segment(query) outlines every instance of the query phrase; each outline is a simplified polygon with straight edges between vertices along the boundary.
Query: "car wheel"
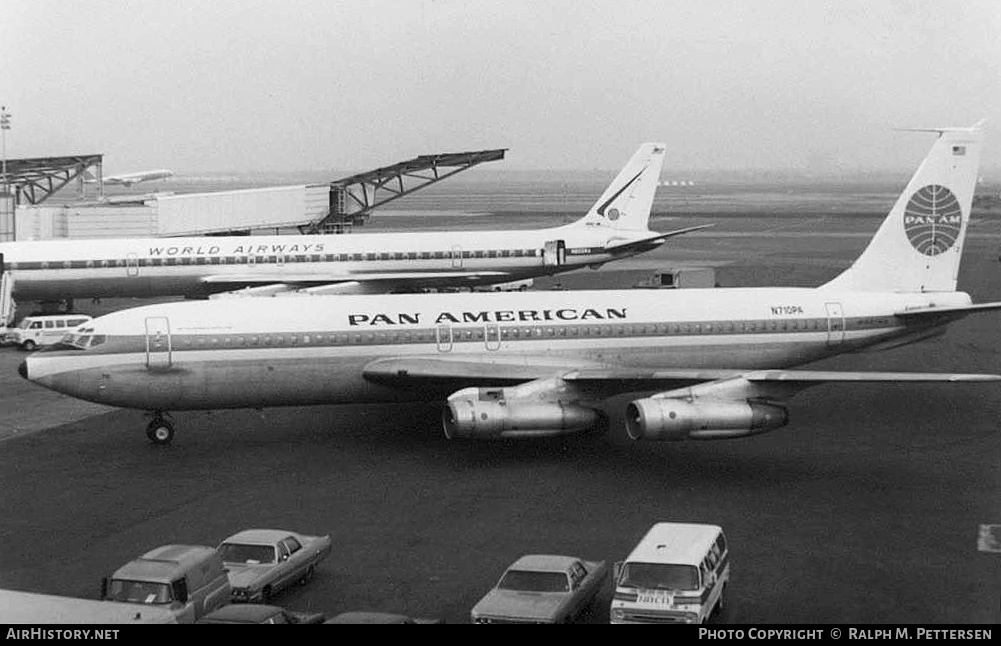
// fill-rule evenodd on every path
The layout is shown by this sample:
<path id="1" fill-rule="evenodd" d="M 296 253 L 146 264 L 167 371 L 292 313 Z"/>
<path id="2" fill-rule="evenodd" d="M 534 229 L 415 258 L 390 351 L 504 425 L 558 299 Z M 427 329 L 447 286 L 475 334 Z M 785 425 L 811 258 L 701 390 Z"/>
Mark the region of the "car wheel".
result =
<path id="1" fill-rule="evenodd" d="M 33 351 L 37 348 L 37 344 L 32 340 L 25 340 L 21 346 L 23 350 L 28 351 Z"/>
<path id="2" fill-rule="evenodd" d="M 303 576 L 300 580 L 300 583 L 303 584 L 307 583 L 313 579 L 315 575 L 315 571 L 314 566 L 310 565 L 306 570 Z"/>
<path id="3" fill-rule="evenodd" d="M 264 587 L 262 591 L 261 598 L 261 603 L 266 604 L 270 603 L 272 596 L 272 589 L 270 585 Z"/>

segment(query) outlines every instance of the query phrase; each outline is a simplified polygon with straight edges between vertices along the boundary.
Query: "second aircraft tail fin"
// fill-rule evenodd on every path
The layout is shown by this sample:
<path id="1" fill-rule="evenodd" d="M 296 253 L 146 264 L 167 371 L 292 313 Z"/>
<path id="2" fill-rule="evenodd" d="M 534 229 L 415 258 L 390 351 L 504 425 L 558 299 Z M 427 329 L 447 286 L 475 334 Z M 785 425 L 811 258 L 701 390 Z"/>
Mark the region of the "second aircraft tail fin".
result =
<path id="1" fill-rule="evenodd" d="M 578 224 L 605 227 L 618 230 L 643 231 L 648 230 L 649 218 L 664 159 L 666 147 L 665 143 L 645 143 L 641 146 L 587 214 Z"/>

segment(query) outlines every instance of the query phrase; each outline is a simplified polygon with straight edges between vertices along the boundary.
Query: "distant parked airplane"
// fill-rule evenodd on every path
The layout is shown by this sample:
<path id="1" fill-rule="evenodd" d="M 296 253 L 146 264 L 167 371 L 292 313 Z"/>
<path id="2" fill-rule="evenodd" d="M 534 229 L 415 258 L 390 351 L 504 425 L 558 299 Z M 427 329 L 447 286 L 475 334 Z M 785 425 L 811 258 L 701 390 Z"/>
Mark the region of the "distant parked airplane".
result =
<path id="1" fill-rule="evenodd" d="M 484 438 L 560 435 L 606 428 L 605 402 L 618 395 L 640 392 L 657 394 L 634 398 L 624 414 L 629 435 L 638 440 L 721 439 L 759 434 L 787 424 L 786 398 L 811 385 L 839 382 L 998 382 L 999 375 L 788 370 L 792 367 L 843 353 L 922 341 L 944 332 L 946 325 L 975 312 L 1001 309 L 1001 302 L 973 304 L 969 295 L 955 290 L 978 166 L 983 130 L 975 128 L 936 129 L 941 134 L 861 256 L 845 272 L 818 288 L 757 288 L 344 296 L 167 303 L 125 310 L 94 319 L 57 346 L 29 357 L 18 367 L 21 376 L 61 393 L 102 404 L 153 411 L 146 435 L 155 443 L 169 443 L 175 431 L 165 411 L 369 402 L 447 400 L 442 423 L 447 437 Z"/>
<path id="2" fill-rule="evenodd" d="M 77 298 L 183 296 L 200 297 L 226 292 L 244 296 L 269 296 L 280 292 L 300 290 L 310 293 L 374 293 L 506 283 L 603 264 L 657 248 L 668 238 L 708 226 L 704 225 L 660 233 L 648 229 L 649 216 L 665 152 L 665 144 L 647 143 L 641 146 L 583 219 L 565 226 L 526 230 L 364 233 L 348 235 L 239 236 L 88 240 L 52 240 L 0 243 L 5 285 L 15 301 L 57 301 Z"/>
<path id="3" fill-rule="evenodd" d="M 163 169 L 159 169 L 132 173 L 103 176 L 103 183 L 107 185 L 119 185 L 128 187 L 141 182 L 165 179 L 174 175 L 174 171 Z M 87 183 L 96 183 L 97 179 L 94 175 L 89 175 L 83 180 Z"/>

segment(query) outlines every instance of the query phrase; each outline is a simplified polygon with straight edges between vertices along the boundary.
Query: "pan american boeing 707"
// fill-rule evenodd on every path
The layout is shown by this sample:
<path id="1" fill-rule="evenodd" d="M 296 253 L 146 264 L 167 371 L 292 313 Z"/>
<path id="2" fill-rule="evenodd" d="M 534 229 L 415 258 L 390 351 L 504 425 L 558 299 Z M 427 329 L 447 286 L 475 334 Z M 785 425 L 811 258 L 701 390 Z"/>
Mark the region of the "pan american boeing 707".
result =
<path id="1" fill-rule="evenodd" d="M 1000 309 L 1001 303 L 973 304 L 969 295 L 955 289 L 980 157 L 982 128 L 936 128 L 937 140 L 861 256 L 834 280 L 815 288 L 746 288 L 400 295 L 321 296 L 285 298 L 280 309 L 261 299 L 175 303 L 145 306 L 100 317 L 56 347 L 26 358 L 19 374 L 52 390 L 89 401 L 152 412 L 146 435 L 155 443 L 169 443 L 175 433 L 168 411 L 444 399 L 443 428 L 449 438 L 525 437 L 580 433 L 607 428 L 606 399 L 626 393 L 655 393 L 633 398 L 625 412 L 627 433 L 636 440 L 716 439 L 747 436 L 781 427 L 789 421 L 785 400 L 807 386 L 836 382 L 994 382 L 1000 375 L 840 372 L 789 369 L 837 354 L 922 341 L 944 332 L 946 325 L 974 312 Z"/>

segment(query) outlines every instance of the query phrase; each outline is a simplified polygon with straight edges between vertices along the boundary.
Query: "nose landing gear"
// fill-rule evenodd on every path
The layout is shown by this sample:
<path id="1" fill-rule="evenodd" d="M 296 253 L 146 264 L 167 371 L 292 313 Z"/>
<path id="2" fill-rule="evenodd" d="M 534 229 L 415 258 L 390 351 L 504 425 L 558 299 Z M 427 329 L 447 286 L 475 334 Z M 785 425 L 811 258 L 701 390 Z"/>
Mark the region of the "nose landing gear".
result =
<path id="1" fill-rule="evenodd" d="M 169 445 L 174 437 L 174 426 L 172 421 L 167 413 L 163 411 L 154 411 L 152 414 L 152 419 L 146 427 L 146 434 L 151 443 L 155 445 L 162 446 Z"/>

